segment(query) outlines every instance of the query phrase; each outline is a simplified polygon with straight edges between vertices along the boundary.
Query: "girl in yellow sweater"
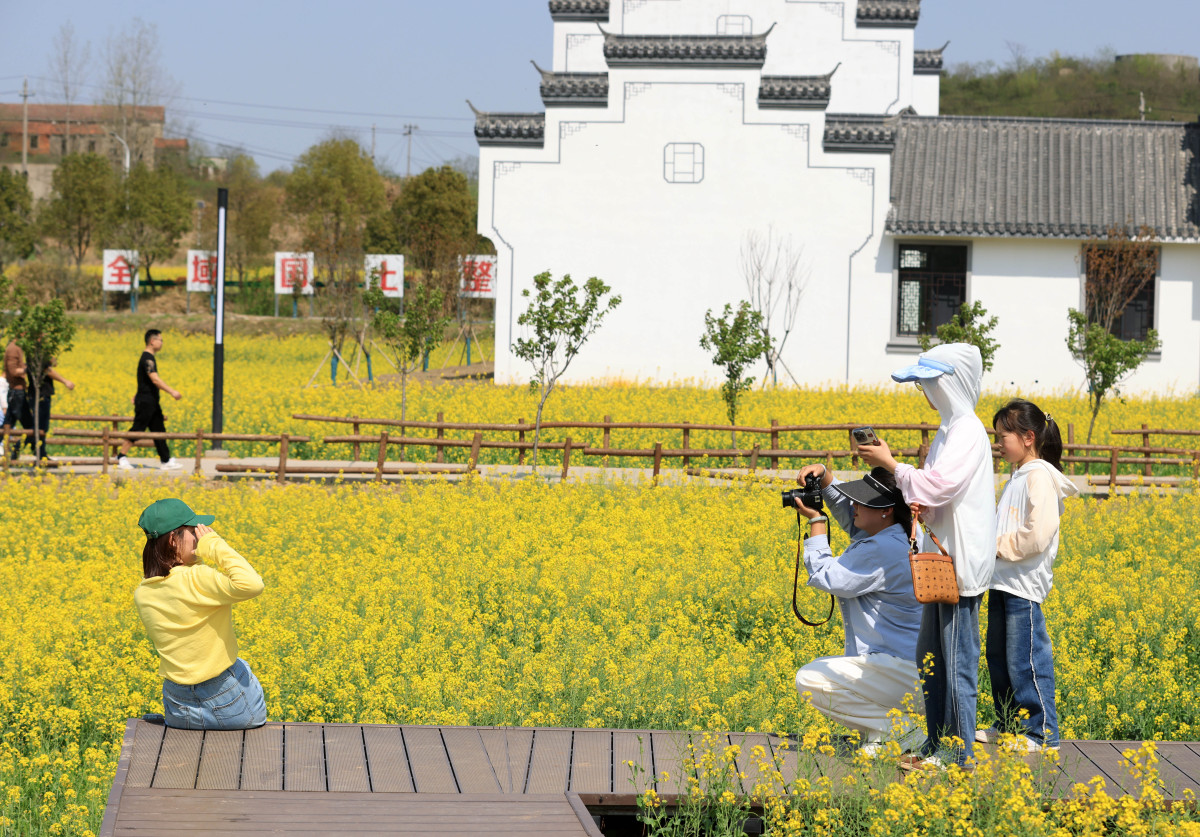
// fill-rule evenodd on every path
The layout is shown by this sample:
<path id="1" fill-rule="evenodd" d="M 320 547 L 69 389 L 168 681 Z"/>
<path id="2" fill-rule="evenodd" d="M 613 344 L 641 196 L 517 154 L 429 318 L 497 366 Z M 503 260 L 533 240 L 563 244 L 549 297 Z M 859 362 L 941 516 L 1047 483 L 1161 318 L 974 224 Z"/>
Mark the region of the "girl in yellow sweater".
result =
<path id="1" fill-rule="evenodd" d="M 261 576 L 210 527 L 215 517 L 195 514 L 183 501 L 174 498 L 159 500 L 147 507 L 138 522 L 148 538 L 143 550 L 143 579 L 133 595 L 138 614 L 160 659 L 159 674 L 163 679 L 163 701 L 166 726 L 188 729 L 241 729 L 261 726 L 267 720 L 262 686 L 239 654 L 232 622 L 232 604 L 258 596 L 265 588 Z M 213 563 L 216 568 L 200 563 L 200 559 Z"/>

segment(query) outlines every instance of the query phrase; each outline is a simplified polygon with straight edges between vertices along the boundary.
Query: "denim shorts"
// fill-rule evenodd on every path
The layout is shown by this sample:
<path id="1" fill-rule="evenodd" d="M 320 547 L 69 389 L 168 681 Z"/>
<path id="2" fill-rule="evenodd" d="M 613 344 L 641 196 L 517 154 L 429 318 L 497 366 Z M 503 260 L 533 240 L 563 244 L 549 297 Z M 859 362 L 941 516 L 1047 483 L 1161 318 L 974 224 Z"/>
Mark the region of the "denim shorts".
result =
<path id="1" fill-rule="evenodd" d="M 266 722 L 266 713 L 264 695 L 259 681 L 244 661 L 239 658 L 233 665 L 215 677 L 197 684 L 183 685 L 167 680 L 163 680 L 163 699 L 165 723 L 169 727 L 184 729 L 203 729 L 222 730 L 245 729 L 261 726 Z"/>

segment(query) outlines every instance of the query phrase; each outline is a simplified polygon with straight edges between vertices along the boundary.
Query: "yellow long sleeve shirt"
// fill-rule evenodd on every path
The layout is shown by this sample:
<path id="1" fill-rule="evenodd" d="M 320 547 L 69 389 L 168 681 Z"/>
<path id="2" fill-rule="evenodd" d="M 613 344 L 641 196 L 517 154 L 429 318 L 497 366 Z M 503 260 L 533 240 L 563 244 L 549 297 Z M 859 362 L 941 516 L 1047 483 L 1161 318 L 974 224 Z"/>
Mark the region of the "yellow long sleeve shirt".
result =
<path id="1" fill-rule="evenodd" d="M 208 533 L 198 541 L 196 556 L 216 564 L 217 569 L 200 563 L 173 567 L 168 576 L 144 579 L 134 592 L 135 607 L 160 658 L 159 675 L 177 684 L 192 685 L 208 680 L 225 670 L 238 659 L 238 647 L 232 624 L 232 603 L 252 599 L 263 591 L 265 585 L 260 575 L 216 533 Z"/>

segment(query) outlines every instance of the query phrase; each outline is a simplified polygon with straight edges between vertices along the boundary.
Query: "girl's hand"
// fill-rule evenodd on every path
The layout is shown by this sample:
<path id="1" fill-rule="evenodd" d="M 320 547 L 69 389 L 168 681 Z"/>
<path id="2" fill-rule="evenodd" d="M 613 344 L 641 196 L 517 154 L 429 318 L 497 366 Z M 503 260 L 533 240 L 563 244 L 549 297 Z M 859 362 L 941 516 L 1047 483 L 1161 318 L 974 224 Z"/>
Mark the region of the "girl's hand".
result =
<path id="1" fill-rule="evenodd" d="M 195 528 L 195 533 L 198 540 L 207 534 L 216 532 L 209 526 L 204 524 L 198 524 Z"/>
<path id="2" fill-rule="evenodd" d="M 894 473 L 898 464 L 892 455 L 886 442 L 881 439 L 875 444 L 857 446 L 855 452 L 862 460 L 872 467 L 883 467 L 890 472 Z"/>

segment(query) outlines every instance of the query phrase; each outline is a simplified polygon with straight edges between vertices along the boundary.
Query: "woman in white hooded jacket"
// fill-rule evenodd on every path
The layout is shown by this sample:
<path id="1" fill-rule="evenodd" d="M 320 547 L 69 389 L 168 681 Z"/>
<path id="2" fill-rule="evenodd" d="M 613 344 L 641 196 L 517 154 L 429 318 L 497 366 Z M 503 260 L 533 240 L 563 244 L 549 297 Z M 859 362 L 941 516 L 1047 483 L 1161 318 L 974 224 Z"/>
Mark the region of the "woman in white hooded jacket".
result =
<path id="1" fill-rule="evenodd" d="M 995 562 L 995 483 L 990 439 L 986 428 L 974 412 L 981 390 L 982 358 L 977 346 L 961 344 L 942 344 L 919 356 L 917 363 L 892 373 L 896 382 L 914 382 L 940 415 L 940 425 L 922 469 L 894 460 L 886 443 L 858 447 L 857 452 L 867 463 L 891 470 L 906 500 L 921 507 L 922 518 L 954 558 L 959 592 L 958 604 L 925 604 L 917 647 L 917 665 L 924 678 L 927 739 L 909 763 L 923 767 L 939 767 L 953 761 L 963 765 L 972 756 L 975 736 L 980 652 L 979 610 L 982 598 L 989 587 Z"/>

